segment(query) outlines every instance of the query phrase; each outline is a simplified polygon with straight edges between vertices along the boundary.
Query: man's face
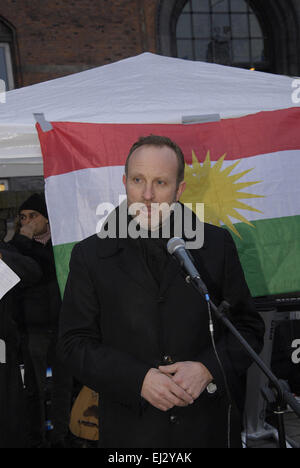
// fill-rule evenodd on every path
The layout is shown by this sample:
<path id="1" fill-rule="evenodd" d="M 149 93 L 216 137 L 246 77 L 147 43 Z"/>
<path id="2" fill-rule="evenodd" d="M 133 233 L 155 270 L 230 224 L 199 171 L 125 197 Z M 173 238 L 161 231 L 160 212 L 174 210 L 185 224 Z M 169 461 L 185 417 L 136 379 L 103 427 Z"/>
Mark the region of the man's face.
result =
<path id="1" fill-rule="evenodd" d="M 33 230 L 33 235 L 35 236 L 43 234 L 47 231 L 48 220 L 41 214 L 38 212 L 34 210 L 22 210 L 20 213 L 20 223 L 22 227 L 28 225 L 32 226 Z"/>
<path id="2" fill-rule="evenodd" d="M 178 166 L 178 162 L 176 154 L 172 149 L 166 146 L 160 147 L 145 145 L 134 151 L 130 157 L 128 167 L 128 175 L 123 175 L 123 182 L 125 186 L 127 195 L 129 210 L 130 212 L 130 206 L 134 203 L 141 203 L 145 205 L 145 209 L 136 214 L 143 216 L 146 224 L 150 227 L 151 219 L 154 220 L 157 204 L 167 204 L 169 206 L 178 201 L 185 188 L 185 182 L 177 183 Z M 160 214 L 160 223 L 162 216 Z"/>

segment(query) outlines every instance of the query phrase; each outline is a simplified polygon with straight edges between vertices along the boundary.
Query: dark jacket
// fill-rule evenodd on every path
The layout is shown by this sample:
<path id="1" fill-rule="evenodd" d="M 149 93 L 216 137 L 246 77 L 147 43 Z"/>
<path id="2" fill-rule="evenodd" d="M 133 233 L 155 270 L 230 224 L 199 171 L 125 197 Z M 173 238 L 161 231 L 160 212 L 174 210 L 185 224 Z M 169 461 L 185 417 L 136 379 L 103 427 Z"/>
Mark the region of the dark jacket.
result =
<path id="1" fill-rule="evenodd" d="M 38 263 L 42 271 L 42 276 L 39 282 L 25 289 L 22 296 L 23 311 L 20 325 L 28 331 L 36 331 L 57 330 L 61 305 L 61 297 L 57 281 L 56 274 L 52 243 L 49 241 L 44 245 L 23 235 L 16 234 L 11 242 L 22 254 L 30 257 Z"/>
<path id="2" fill-rule="evenodd" d="M 5 345 L 5 363 L 0 364 L 0 448 L 22 447 L 26 446 L 25 433 L 24 402 L 23 387 L 19 365 L 19 358 L 20 340 L 16 321 L 21 312 L 20 301 L 20 295 L 23 287 L 28 287 L 40 280 L 42 273 L 38 265 L 33 259 L 24 256 L 17 252 L 17 250 L 10 245 L 0 242 L 0 251 L 3 261 L 20 277 L 21 281 L 0 300 L 0 339 Z"/>
<path id="3" fill-rule="evenodd" d="M 62 309 L 60 351 L 64 360 L 78 380 L 99 393 L 100 421 L 100 446 L 109 448 L 126 447 L 178 448 L 187 447 L 227 447 L 228 399 L 221 370 L 214 352 L 209 332 L 207 304 L 184 278 L 175 260 L 169 255 L 160 288 L 150 273 L 133 241 L 126 239 L 101 239 L 96 235 L 77 244 L 72 253 L 69 278 L 66 286 Z M 231 317 L 234 324 L 257 352 L 261 351 L 265 326 L 256 311 L 248 289 L 233 240 L 226 230 L 205 224 L 205 243 L 202 249 L 191 251 L 199 271 L 208 288 L 213 301 L 218 304 L 225 298 L 231 305 Z M 202 362 L 210 371 L 217 386 L 217 391 L 211 395 L 205 390 L 193 404 L 184 408 L 177 407 L 166 412 L 161 412 L 142 400 L 140 394 L 144 377 L 150 368 L 157 367 L 170 359 L 174 362 L 190 360 Z M 240 382 L 250 364 L 250 360 L 235 339 L 215 319 L 215 340 L 234 400 L 240 389 Z M 231 416 L 231 446 L 240 446 L 240 422 L 234 407 Z"/>

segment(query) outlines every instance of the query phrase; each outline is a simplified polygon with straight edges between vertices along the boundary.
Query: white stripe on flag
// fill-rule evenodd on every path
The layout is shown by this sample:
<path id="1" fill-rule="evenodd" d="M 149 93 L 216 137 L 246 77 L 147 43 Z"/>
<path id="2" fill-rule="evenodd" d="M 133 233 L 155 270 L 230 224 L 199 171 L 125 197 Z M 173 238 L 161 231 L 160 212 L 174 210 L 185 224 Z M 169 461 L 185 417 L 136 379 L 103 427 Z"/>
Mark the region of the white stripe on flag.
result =
<path id="1" fill-rule="evenodd" d="M 111 203 L 115 206 L 119 205 L 119 196 L 126 194 L 122 181 L 122 176 L 124 172 L 124 166 L 113 166 L 110 167 L 87 169 L 76 171 L 66 174 L 50 177 L 46 179 L 46 195 L 50 221 L 53 245 L 58 245 L 82 240 L 96 233 L 97 224 L 102 217 L 95 214 L 100 203 L 107 202 Z"/>
<path id="2" fill-rule="evenodd" d="M 53 243 L 57 245 L 79 241 L 94 234 L 101 216 L 96 215 L 98 205 L 105 202 L 111 203 L 116 207 L 119 203 L 119 197 L 126 193 L 122 181 L 122 176 L 124 172 L 124 166 L 112 166 L 101 168 L 85 169 L 61 175 L 48 177 L 46 181 L 46 195 L 48 204 Z M 244 199 L 240 200 L 263 213 L 253 212 L 249 210 L 240 210 L 241 214 L 250 221 L 299 215 L 300 211 L 300 186 L 299 182 L 300 166 L 300 151 L 293 150 L 244 158 L 230 174 L 231 175 L 239 173 L 249 169 L 253 169 L 235 183 L 261 181 L 253 186 L 244 188 L 241 192 L 265 196 L 263 198 Z M 232 165 L 236 161 L 228 161 L 224 160 L 222 169 Z M 239 220 L 232 219 L 233 224 Z"/>

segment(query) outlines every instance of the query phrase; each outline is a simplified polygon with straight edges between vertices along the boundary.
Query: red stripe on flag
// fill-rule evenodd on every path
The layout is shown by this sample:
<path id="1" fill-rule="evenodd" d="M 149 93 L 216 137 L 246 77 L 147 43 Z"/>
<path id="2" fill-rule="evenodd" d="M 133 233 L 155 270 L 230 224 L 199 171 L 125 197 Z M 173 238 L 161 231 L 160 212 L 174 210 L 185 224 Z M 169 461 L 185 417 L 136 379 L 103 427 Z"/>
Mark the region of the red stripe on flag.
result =
<path id="1" fill-rule="evenodd" d="M 104 124 L 86 123 L 52 122 L 53 130 L 44 133 L 37 123 L 37 129 L 44 161 L 44 178 L 77 170 L 108 166 L 124 165 L 129 150 L 133 143 L 141 136 L 156 134 L 170 137 L 182 148 L 187 163 L 191 163 L 193 150 L 201 163 L 209 150 L 211 160 L 217 160 L 226 152 L 226 160 L 232 160 L 280 151 L 300 149 L 300 107 L 281 110 L 265 112 L 234 119 L 225 119 L 218 122 L 186 125 L 178 124 Z"/>

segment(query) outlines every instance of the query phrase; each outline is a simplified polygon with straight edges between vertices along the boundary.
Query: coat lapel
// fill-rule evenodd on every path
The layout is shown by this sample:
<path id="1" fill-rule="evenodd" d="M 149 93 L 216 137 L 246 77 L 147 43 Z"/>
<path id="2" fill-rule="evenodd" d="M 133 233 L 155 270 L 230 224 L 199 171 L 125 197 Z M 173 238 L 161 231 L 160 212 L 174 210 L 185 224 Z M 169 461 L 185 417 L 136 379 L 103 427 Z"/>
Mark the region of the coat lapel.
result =
<path id="1" fill-rule="evenodd" d="M 135 241 L 131 239 L 115 238 L 117 239 L 105 239 L 105 249 L 99 249 L 100 255 L 103 258 L 114 257 L 114 261 L 116 261 L 120 269 L 121 269 L 134 281 L 154 297 L 165 294 L 166 292 L 176 279 L 179 274 L 186 276 L 175 259 L 170 255 L 165 269 L 160 287 L 159 288 L 149 269 L 143 257 L 140 252 L 138 245 L 135 245 Z M 202 251 L 206 248 L 205 241 L 202 248 L 197 250 L 193 255 L 193 250 L 190 251 L 193 256 L 198 260 L 201 259 Z M 118 207 L 117 209 L 117 217 L 118 215 Z M 184 237 L 183 235 L 184 240 L 187 241 Z"/>
<path id="2" fill-rule="evenodd" d="M 177 276 L 181 273 L 181 269 L 179 265 L 171 255 L 169 255 L 169 258 L 167 263 L 166 266 L 160 287 L 160 294 L 163 296 L 175 280 Z"/>
<path id="3" fill-rule="evenodd" d="M 156 298 L 158 296 L 159 290 L 157 285 L 140 253 L 137 245 L 134 245 L 134 241 L 126 239 L 110 239 L 108 238 L 104 240 L 105 244 L 103 249 L 100 243 L 103 242 L 100 240 L 98 252 L 99 257 L 109 259 L 113 262 L 130 278 L 151 295 Z"/>
<path id="4" fill-rule="evenodd" d="M 144 289 L 151 295 L 156 298 L 158 294 L 159 289 L 146 264 L 140 252 L 138 245 L 133 245 L 133 242 L 122 242 L 123 248 L 119 255 L 118 260 L 118 264 L 121 269 L 134 281 L 138 284 Z"/>

